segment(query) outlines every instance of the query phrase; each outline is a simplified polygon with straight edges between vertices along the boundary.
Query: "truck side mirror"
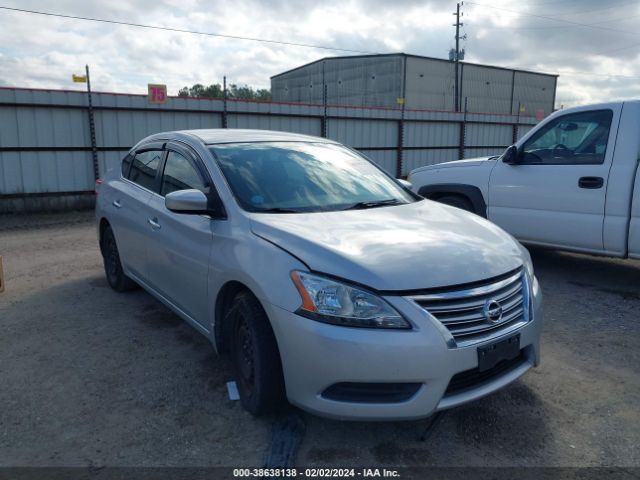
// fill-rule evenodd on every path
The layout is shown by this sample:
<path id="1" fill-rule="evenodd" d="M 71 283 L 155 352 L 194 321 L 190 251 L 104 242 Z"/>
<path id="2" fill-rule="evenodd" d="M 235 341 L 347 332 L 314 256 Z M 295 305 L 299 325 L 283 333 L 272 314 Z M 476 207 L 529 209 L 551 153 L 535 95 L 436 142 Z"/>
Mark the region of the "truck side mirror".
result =
<path id="1" fill-rule="evenodd" d="M 507 164 L 512 165 L 519 163 L 519 154 L 518 149 L 514 144 L 506 149 L 502 156 L 502 161 Z"/>

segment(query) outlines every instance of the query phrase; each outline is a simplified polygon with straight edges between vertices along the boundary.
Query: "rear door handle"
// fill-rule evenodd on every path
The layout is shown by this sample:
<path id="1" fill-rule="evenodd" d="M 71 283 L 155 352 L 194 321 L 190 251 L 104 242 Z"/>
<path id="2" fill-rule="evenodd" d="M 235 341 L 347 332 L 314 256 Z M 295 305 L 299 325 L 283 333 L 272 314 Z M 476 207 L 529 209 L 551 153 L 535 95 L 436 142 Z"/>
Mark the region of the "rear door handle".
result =
<path id="1" fill-rule="evenodd" d="M 604 186 L 604 179 L 601 177 L 581 177 L 579 180 L 578 185 L 580 188 L 591 189 L 598 189 Z"/>
<path id="2" fill-rule="evenodd" d="M 157 230 L 161 228 L 161 225 L 158 223 L 157 218 L 150 218 L 147 220 L 149 225 L 155 230 Z"/>
<path id="3" fill-rule="evenodd" d="M 114 200 L 112 203 L 113 206 L 117 208 L 121 208 L 122 206 L 121 202 L 118 200 Z"/>

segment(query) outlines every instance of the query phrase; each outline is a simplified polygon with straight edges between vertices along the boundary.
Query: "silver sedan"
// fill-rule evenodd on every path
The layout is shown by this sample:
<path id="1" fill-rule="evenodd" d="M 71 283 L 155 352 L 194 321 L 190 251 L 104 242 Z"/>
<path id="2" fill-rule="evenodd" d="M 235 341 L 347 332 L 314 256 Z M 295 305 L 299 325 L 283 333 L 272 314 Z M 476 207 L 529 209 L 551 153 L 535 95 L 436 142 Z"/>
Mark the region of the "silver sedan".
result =
<path id="1" fill-rule="evenodd" d="M 421 198 L 359 153 L 330 140 L 288 133 L 251 130 L 197 130 L 156 134 L 141 141 L 123 159 L 120 167 L 106 173 L 99 187 L 96 210 L 99 239 L 108 283 L 118 292 L 141 286 L 208 338 L 219 353 L 230 353 L 242 404 L 253 415 L 268 412 L 290 403 L 323 416 L 354 419 L 416 419 L 479 398 L 507 385 L 538 364 L 542 314 L 540 290 L 527 251 L 507 233 L 479 216 Z"/>

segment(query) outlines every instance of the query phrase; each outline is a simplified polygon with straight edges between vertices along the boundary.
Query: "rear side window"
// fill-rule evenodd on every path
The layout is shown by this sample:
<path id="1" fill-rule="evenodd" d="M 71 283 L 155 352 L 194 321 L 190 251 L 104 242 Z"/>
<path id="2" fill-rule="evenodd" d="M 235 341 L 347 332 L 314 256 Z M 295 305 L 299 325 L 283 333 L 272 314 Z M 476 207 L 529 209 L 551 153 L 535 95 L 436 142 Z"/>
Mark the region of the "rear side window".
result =
<path id="1" fill-rule="evenodd" d="M 196 189 L 205 192 L 205 185 L 200 175 L 190 161 L 182 155 L 169 150 L 162 180 L 161 195 L 165 195 L 174 191 L 189 189 Z"/>
<path id="2" fill-rule="evenodd" d="M 133 157 L 131 154 L 127 154 L 124 159 L 123 159 L 121 168 L 122 176 L 122 177 L 127 178 L 128 178 L 129 170 Z"/>
<path id="3" fill-rule="evenodd" d="M 162 155 L 162 151 L 154 150 L 137 153 L 134 158 L 131 167 L 128 178 L 135 183 L 150 190 L 154 190 L 155 179 L 160 163 Z"/>

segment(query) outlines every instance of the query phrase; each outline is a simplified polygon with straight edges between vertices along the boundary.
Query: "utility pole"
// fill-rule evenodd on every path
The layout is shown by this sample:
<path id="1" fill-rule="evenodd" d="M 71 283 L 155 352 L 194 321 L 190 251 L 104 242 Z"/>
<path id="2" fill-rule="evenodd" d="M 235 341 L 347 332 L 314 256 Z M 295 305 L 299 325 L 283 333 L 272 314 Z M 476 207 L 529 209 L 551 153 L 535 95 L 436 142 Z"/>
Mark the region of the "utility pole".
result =
<path id="1" fill-rule="evenodd" d="M 88 102 L 88 106 L 89 122 L 90 132 L 91 148 L 94 172 L 94 176 L 97 181 L 100 175 L 99 169 L 99 165 L 97 153 L 96 136 L 95 123 L 92 99 L 92 94 L 90 82 L 89 68 L 86 64 L 85 69 L 87 88 Z"/>
<path id="2" fill-rule="evenodd" d="M 458 2 L 456 8 L 456 12 L 452 14 L 456 16 L 456 23 L 452 25 L 456 27 L 455 42 L 455 51 L 453 55 L 455 62 L 455 108 L 456 112 L 460 112 L 460 101 L 459 68 L 459 64 L 460 58 L 464 55 L 464 51 L 461 52 L 459 47 L 460 39 L 460 27 L 464 25 L 464 24 L 460 22 L 460 18 L 462 15 L 460 11 L 463 2 Z"/>
<path id="3" fill-rule="evenodd" d="M 227 85 L 226 76 L 223 76 L 223 109 L 222 124 L 222 128 L 228 128 L 227 107 L 227 95 L 228 97 L 227 89 Z"/>

